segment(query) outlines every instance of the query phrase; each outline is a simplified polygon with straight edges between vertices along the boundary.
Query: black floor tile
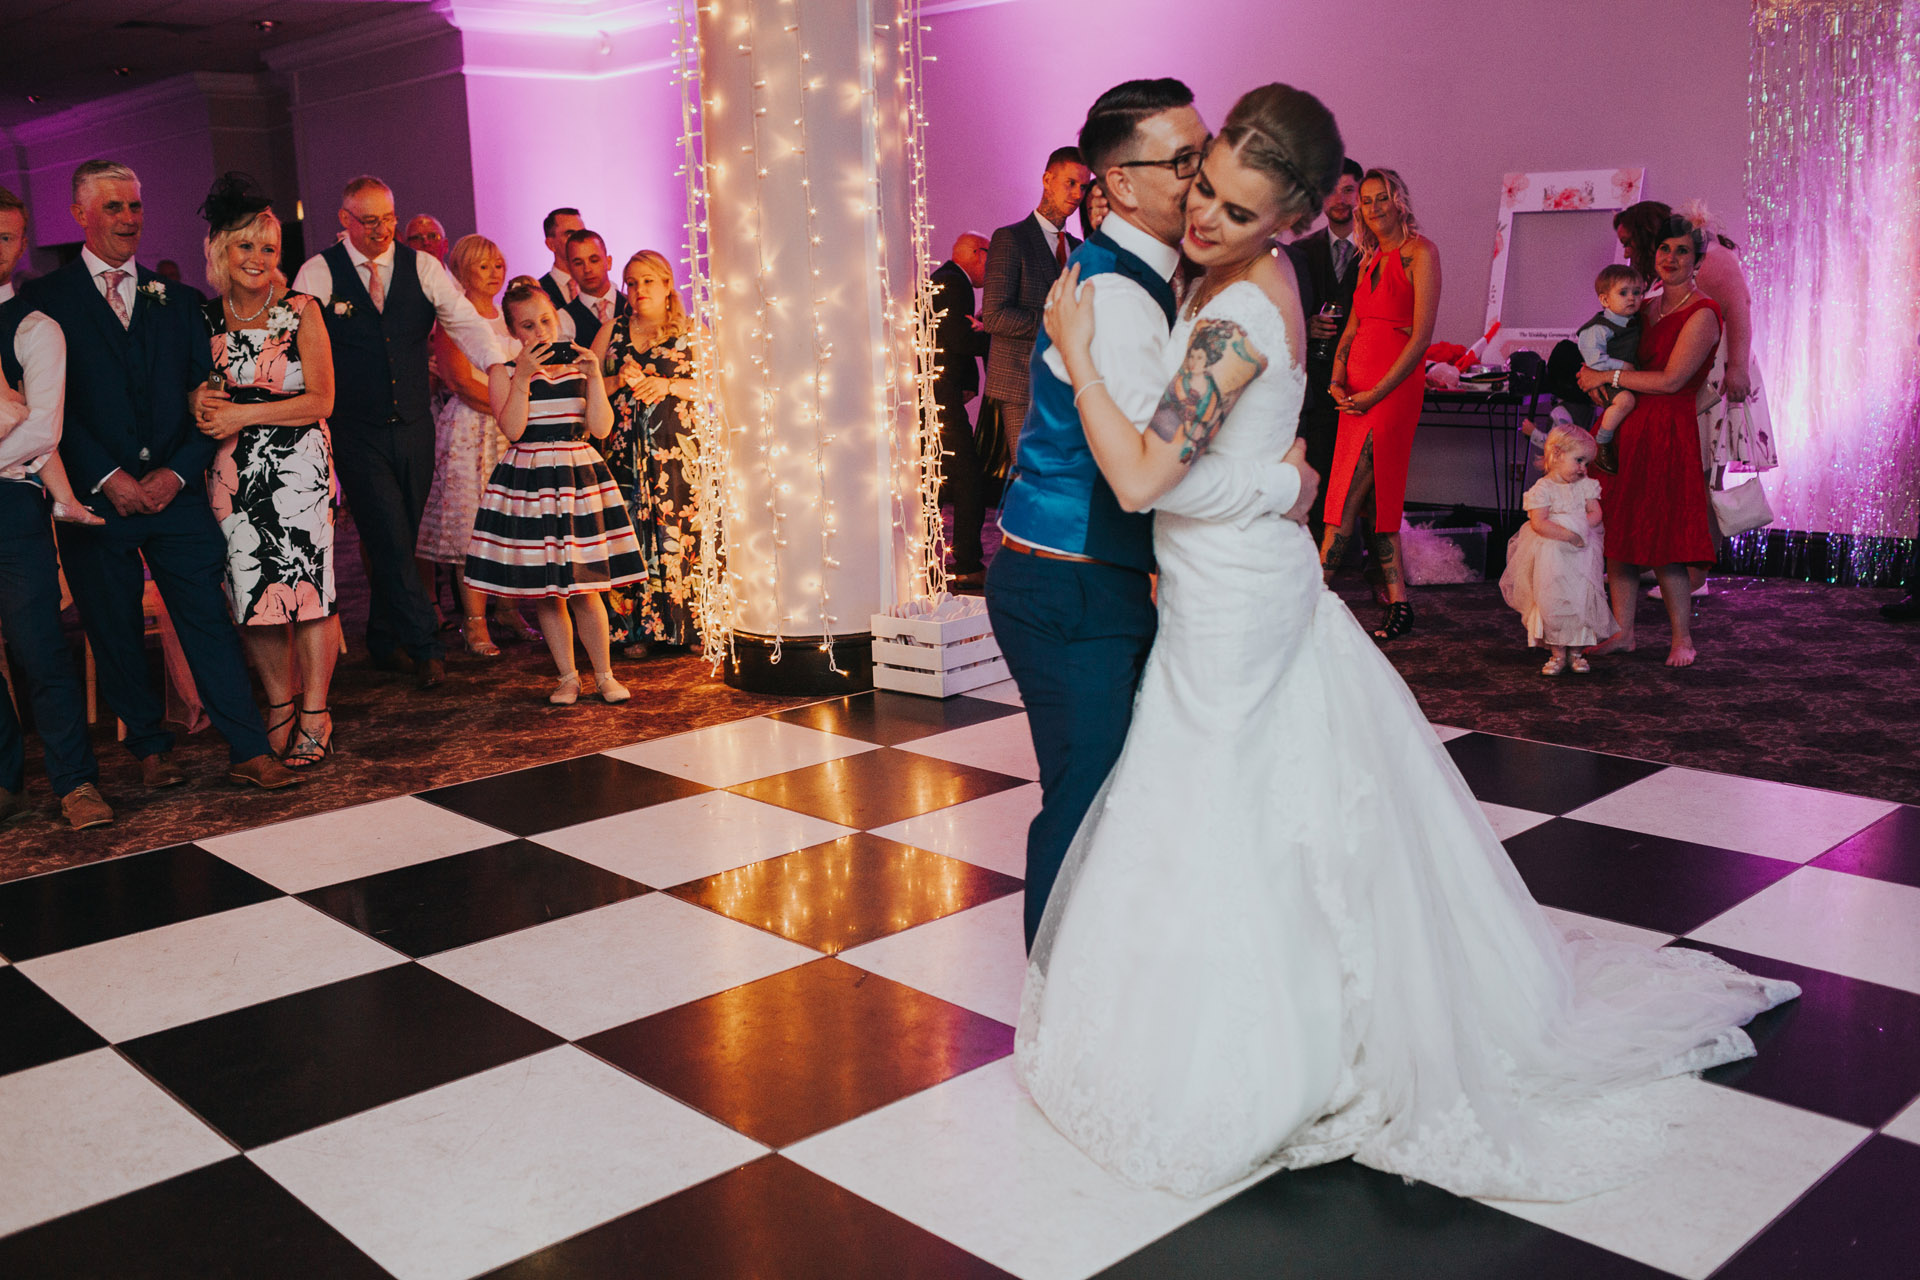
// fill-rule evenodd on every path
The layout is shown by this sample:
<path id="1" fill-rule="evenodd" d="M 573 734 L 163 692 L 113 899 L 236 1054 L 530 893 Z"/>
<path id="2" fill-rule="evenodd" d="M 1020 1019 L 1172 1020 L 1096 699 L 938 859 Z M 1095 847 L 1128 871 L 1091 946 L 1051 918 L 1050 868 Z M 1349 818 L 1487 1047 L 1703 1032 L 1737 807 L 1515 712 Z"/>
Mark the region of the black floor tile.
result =
<path id="1" fill-rule="evenodd" d="M 669 890 L 675 896 L 830 954 L 934 920 L 1022 889 L 1022 880 L 862 831 L 839 839 L 721 873 Z"/>
<path id="2" fill-rule="evenodd" d="M 412 956 L 424 956 L 477 942 L 647 893 L 647 886 L 523 839 L 474 850 L 303 893 L 299 897 L 338 919 Z"/>
<path id="3" fill-rule="evenodd" d="M 1893 813 L 1812 861 L 1810 865 L 1867 877 L 1920 887 L 1920 807 L 1902 806 Z"/>
<path id="4" fill-rule="evenodd" d="M 1011 1280 L 1007 1273 L 775 1154 L 761 1159 L 488 1273 L 484 1280 L 629 1280 L 724 1280 L 738 1276 L 760 1280 L 903 1280 L 908 1277 L 944 1280 Z"/>
<path id="5" fill-rule="evenodd" d="M 1545 905 L 1671 934 L 1682 934 L 1698 927 L 1799 868 L 1795 863 L 1565 818 L 1555 818 L 1505 840 L 1505 846 L 1535 899 Z"/>
<path id="6" fill-rule="evenodd" d="M 1705 1072 L 1710 1081 L 1870 1128 L 1880 1128 L 1920 1095 L 1920 995 L 1759 955 L 1688 941 L 1677 944 L 1709 951 L 1744 970 L 1766 977 L 1791 980 L 1802 986 L 1802 997 L 1756 1017 L 1748 1026 L 1758 1056 Z"/>
<path id="7" fill-rule="evenodd" d="M 294 1280 L 389 1280 L 389 1274 L 247 1159 L 235 1157 L 0 1239 L 0 1275 L 27 1280 Z"/>
<path id="8" fill-rule="evenodd" d="M 200 1116 L 243 1148 L 256 1147 L 560 1044 L 552 1033 L 415 964 L 404 964 L 125 1042 L 119 1049 Z"/>
<path id="9" fill-rule="evenodd" d="M 1445 1191 L 1343 1161 L 1310 1169 L 1277 1173 L 1103 1272 L 1100 1280 L 1438 1280 L 1672 1280 L 1664 1272 Z"/>
<path id="10" fill-rule="evenodd" d="M 17 962 L 279 897 L 282 891 L 189 843 L 0 884 L 0 955 Z"/>
<path id="11" fill-rule="evenodd" d="M 939 700 L 881 690 L 772 714 L 769 718 L 888 746 L 1023 712 L 1020 706 L 964 696 Z"/>
<path id="12" fill-rule="evenodd" d="M 1616 756 L 1473 732 L 1444 744 L 1479 800 L 1541 813 L 1563 814 L 1662 770 L 1664 765 Z"/>
<path id="13" fill-rule="evenodd" d="M 420 793 L 420 798 L 515 835 L 526 836 L 626 812 L 707 791 L 703 785 L 597 753 Z"/>
<path id="14" fill-rule="evenodd" d="M 729 789 L 737 794 L 848 826 L 868 830 L 1028 783 L 1025 779 L 886 747 L 745 783 Z"/>
<path id="15" fill-rule="evenodd" d="M 16 969 L 0 966 L 0 1075 L 23 1070 L 101 1047 L 108 1042 Z"/>
<path id="16" fill-rule="evenodd" d="M 1007 1055 L 1012 1049 L 1012 1027 L 829 957 L 580 1040 L 579 1045 L 767 1146 L 784 1146 Z"/>
<path id="17" fill-rule="evenodd" d="M 1714 1275 L 1717 1280 L 1831 1280 L 1910 1280 L 1920 1272 L 1920 1215 L 1914 1212 L 1920 1180 L 1920 1146 L 1875 1134 Z"/>

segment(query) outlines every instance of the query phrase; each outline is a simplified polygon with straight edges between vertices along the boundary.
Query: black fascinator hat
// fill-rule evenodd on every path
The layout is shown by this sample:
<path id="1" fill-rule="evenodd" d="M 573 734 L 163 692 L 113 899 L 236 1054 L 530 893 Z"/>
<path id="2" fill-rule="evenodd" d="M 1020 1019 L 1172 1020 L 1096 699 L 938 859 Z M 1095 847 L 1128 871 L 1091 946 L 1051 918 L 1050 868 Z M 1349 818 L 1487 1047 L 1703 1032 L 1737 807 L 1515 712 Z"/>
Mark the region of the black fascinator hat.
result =
<path id="1" fill-rule="evenodd" d="M 209 224 L 210 233 L 217 233 L 245 224 L 262 211 L 270 208 L 271 200 L 259 188 L 251 176 L 240 172 L 228 172 L 215 181 L 198 212 Z"/>

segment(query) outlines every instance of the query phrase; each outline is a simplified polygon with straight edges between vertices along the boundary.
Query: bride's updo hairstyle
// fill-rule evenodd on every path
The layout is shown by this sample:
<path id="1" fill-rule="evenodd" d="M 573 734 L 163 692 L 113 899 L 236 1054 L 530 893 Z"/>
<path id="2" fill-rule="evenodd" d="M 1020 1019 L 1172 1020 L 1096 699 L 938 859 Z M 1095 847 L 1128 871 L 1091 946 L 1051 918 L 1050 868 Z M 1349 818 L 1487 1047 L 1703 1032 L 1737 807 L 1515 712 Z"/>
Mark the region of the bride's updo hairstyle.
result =
<path id="1" fill-rule="evenodd" d="M 1339 180 L 1346 151 L 1333 114 L 1313 94 L 1276 82 L 1248 92 L 1235 103 L 1219 133 L 1219 141 L 1235 151 L 1242 164 L 1266 174 L 1273 181 L 1281 226 L 1303 232 L 1320 214 L 1324 200 Z"/>

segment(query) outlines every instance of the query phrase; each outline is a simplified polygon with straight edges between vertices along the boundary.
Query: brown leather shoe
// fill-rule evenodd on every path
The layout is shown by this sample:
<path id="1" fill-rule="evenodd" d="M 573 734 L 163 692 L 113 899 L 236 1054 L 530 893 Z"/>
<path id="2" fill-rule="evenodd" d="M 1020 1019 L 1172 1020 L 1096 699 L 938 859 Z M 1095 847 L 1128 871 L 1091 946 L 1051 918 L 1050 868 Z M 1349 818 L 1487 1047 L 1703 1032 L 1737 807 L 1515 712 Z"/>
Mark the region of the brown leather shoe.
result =
<path id="1" fill-rule="evenodd" d="M 29 810 L 22 796 L 4 788 L 0 788 L 0 824 L 9 823 L 27 815 Z"/>
<path id="2" fill-rule="evenodd" d="M 63 814 L 76 831 L 108 825 L 114 821 L 115 815 L 94 784 L 86 783 L 77 787 L 61 798 L 60 805 Z"/>
<path id="3" fill-rule="evenodd" d="M 230 766 L 228 777 L 233 781 L 250 784 L 268 790 L 278 789 L 298 784 L 303 780 L 298 773 L 289 769 L 271 754 L 263 754 Z"/>
<path id="4" fill-rule="evenodd" d="M 431 689 L 443 683 L 446 676 L 444 662 L 439 659 L 416 659 L 415 670 L 417 687 L 422 690 Z"/>
<path id="5" fill-rule="evenodd" d="M 164 751 L 139 759 L 142 784 L 148 788 L 157 789 L 172 787 L 186 782 L 186 775 L 172 764 L 168 753 Z"/>

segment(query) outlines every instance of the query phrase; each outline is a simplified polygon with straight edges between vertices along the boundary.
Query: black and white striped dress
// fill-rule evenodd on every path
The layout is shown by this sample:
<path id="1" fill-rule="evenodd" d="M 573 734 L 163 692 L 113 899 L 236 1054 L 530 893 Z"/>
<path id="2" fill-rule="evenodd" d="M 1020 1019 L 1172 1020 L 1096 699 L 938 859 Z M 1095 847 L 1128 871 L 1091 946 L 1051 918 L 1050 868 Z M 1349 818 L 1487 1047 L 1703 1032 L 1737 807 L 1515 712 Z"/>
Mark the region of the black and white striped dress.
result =
<path id="1" fill-rule="evenodd" d="M 481 500 L 465 560 L 466 583 L 488 594 L 522 597 L 564 597 L 644 581 L 645 567 L 628 512 L 604 459 L 585 438 L 585 381 L 575 366 L 541 366 L 531 379 L 527 428 L 496 465 Z"/>

